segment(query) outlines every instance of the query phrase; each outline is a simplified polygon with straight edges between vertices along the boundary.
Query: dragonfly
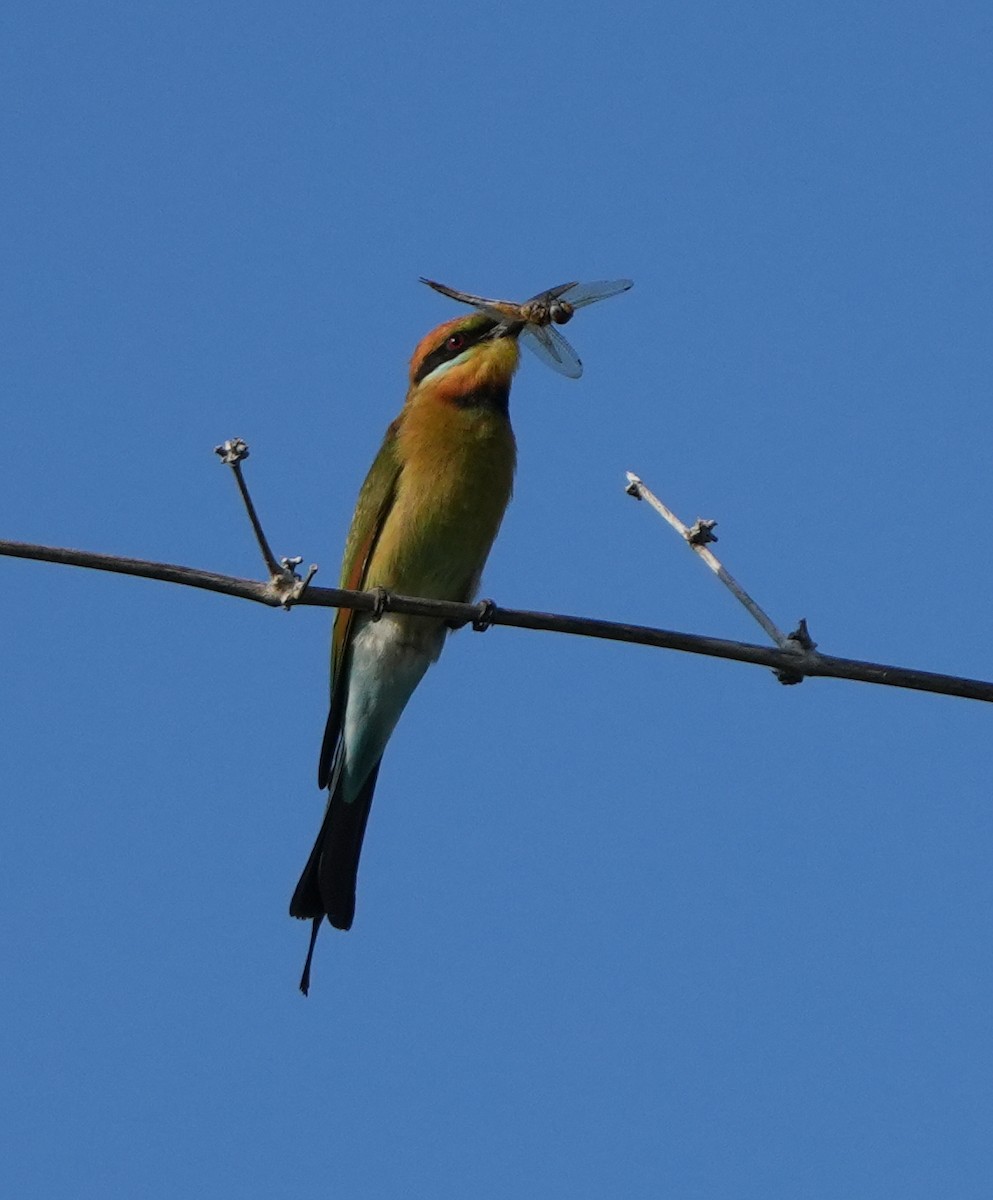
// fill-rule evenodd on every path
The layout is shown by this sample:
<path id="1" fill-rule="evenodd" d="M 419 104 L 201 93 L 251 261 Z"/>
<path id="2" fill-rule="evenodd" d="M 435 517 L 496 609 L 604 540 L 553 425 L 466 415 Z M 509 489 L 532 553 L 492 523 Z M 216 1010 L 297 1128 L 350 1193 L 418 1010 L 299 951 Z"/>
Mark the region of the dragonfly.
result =
<path id="1" fill-rule="evenodd" d="M 520 339 L 550 368 L 570 378 L 580 378 L 583 368 L 582 363 L 572 346 L 554 326 L 568 323 L 578 309 L 629 290 L 634 284 L 630 279 L 584 283 L 573 281 L 546 290 L 521 303 L 487 298 L 454 289 L 421 276 L 420 281 L 445 296 L 474 307 L 504 323 L 523 324 Z"/>

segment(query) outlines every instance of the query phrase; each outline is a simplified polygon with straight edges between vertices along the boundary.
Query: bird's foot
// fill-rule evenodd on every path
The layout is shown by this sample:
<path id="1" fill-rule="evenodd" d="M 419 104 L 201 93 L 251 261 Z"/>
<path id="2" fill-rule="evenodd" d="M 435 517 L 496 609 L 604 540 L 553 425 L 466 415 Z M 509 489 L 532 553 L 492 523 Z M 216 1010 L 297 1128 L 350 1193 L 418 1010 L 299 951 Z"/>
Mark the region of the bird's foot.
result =
<path id="1" fill-rule="evenodd" d="M 484 632 L 491 627 L 496 610 L 496 603 L 491 599 L 485 599 L 479 602 L 477 615 L 472 619 L 472 627 L 475 632 Z"/>
<path id="2" fill-rule="evenodd" d="M 372 621 L 379 621 L 387 610 L 391 597 L 389 592 L 383 586 L 378 586 L 370 590 L 374 598 L 374 604 L 372 609 L 370 615 Z"/>

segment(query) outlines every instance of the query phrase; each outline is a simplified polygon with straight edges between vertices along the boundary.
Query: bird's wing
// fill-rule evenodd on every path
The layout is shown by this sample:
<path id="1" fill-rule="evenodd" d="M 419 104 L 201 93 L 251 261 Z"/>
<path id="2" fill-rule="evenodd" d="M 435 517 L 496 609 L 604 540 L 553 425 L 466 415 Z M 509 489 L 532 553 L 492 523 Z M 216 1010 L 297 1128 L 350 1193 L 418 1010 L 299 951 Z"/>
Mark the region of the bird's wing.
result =
<path id="1" fill-rule="evenodd" d="M 397 451 L 397 433 L 398 421 L 394 421 L 388 429 L 383 443 L 361 489 L 346 544 L 340 581 L 341 589 L 360 590 L 364 587 L 369 563 L 382 530 L 394 503 L 402 467 Z M 332 778 L 342 731 L 348 674 L 348 658 L 356 610 L 343 608 L 338 610 L 333 629 L 331 656 L 331 705 L 319 762 L 318 786 L 328 788 Z"/>

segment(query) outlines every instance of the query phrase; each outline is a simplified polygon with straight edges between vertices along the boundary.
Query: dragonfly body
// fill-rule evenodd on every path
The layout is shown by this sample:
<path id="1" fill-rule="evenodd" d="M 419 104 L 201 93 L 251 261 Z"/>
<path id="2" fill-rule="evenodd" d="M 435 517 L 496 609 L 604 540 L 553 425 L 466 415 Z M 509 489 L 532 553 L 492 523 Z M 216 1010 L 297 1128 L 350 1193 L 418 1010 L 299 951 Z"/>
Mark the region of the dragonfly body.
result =
<path id="1" fill-rule="evenodd" d="M 422 277 L 421 281 L 447 297 L 472 306 L 496 319 L 520 324 L 519 339 L 552 369 L 571 378 L 578 378 L 582 373 L 582 363 L 572 346 L 553 326 L 567 324 L 578 309 L 630 289 L 634 285 L 631 280 L 600 281 L 589 283 L 569 282 L 544 291 L 522 303 L 487 298 L 461 291 Z"/>

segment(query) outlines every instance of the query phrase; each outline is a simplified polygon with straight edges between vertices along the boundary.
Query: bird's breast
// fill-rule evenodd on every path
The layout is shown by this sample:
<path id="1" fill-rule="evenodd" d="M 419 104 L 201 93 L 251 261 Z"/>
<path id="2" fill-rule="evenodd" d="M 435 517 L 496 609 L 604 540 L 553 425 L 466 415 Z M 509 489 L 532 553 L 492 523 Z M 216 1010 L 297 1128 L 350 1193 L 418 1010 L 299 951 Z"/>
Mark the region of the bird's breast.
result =
<path id="1" fill-rule="evenodd" d="M 414 402 L 405 409 L 398 430 L 398 450 L 402 465 L 395 500 L 381 532 L 366 581 L 367 587 L 382 586 L 401 593 L 456 600 L 470 599 L 511 495 L 516 456 L 513 433 L 506 414 L 493 407 Z"/>

